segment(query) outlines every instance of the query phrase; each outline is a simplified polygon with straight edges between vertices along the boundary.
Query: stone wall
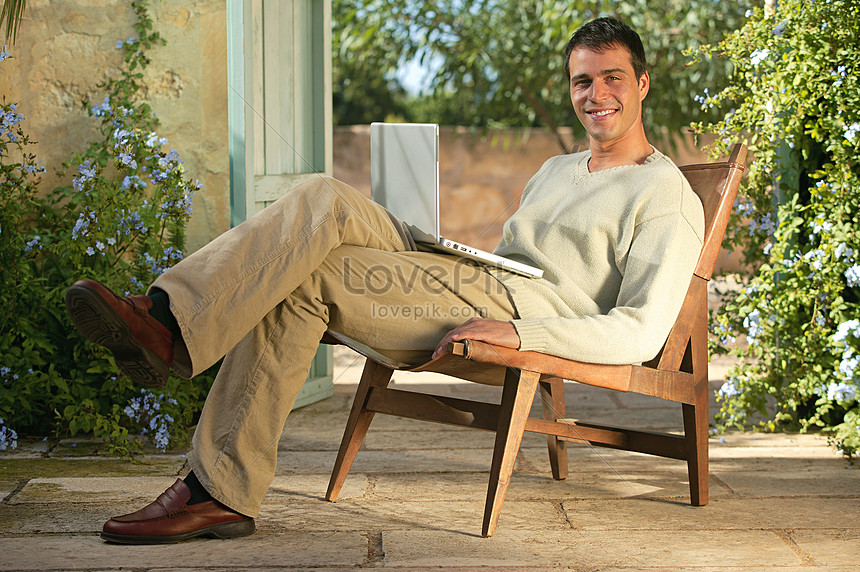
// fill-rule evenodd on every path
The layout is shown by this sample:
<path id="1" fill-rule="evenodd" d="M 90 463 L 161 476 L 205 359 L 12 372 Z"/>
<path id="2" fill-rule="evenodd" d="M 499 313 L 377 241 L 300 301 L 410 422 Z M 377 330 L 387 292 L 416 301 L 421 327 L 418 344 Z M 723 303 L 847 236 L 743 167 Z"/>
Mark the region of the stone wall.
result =
<path id="1" fill-rule="evenodd" d="M 486 250 L 492 250 L 500 240 L 502 225 L 518 206 L 519 196 L 529 179 L 547 159 L 560 153 L 560 148 L 554 136 L 546 130 L 514 130 L 484 134 L 457 127 L 441 127 L 440 132 L 440 193 L 441 231 L 444 236 L 461 241 Z M 334 139 L 334 176 L 354 186 L 369 196 L 370 190 L 370 173 L 369 126 L 354 126 L 336 128 Z M 679 141 L 679 149 L 669 154 L 678 165 L 707 161 L 706 157 L 687 140 Z M 570 134 L 565 133 L 565 140 L 570 140 Z"/>
<path id="2" fill-rule="evenodd" d="M 14 58 L 0 64 L 0 91 L 8 101 L 18 102 L 18 109 L 25 117 L 24 129 L 38 144 L 32 149 L 48 172 L 42 179 L 42 188 L 47 190 L 71 180 L 54 173 L 76 151 L 83 151 L 88 142 L 98 137 L 97 122 L 89 117 L 81 105 L 82 98 L 99 101 L 104 97 L 96 84 L 117 74 L 122 61 L 116 42 L 134 35 L 134 16 L 127 0 L 28 0 L 17 42 L 10 50 Z M 179 152 L 189 177 L 202 181 L 203 191 L 194 196 L 194 214 L 188 228 L 188 248 L 194 250 L 229 227 L 229 174 L 227 101 L 226 6 L 224 2 L 177 0 L 158 0 L 149 5 L 155 28 L 167 40 L 167 45 L 151 50 L 152 63 L 145 71 L 146 97 L 161 121 L 160 134 Z"/>

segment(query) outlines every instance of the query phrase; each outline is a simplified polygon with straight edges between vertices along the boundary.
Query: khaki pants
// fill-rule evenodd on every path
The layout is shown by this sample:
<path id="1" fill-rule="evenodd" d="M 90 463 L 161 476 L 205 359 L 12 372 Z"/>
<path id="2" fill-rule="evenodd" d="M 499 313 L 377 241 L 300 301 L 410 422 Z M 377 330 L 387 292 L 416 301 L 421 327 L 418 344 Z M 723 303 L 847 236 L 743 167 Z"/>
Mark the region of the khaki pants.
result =
<path id="1" fill-rule="evenodd" d="M 509 321 L 516 314 L 504 287 L 486 271 L 450 256 L 417 251 L 403 224 L 352 188 L 336 180 L 321 177 L 299 187 L 241 225 L 225 233 L 159 277 L 151 287 L 166 292 L 186 345 L 173 367 L 187 377 L 199 373 L 226 356 L 203 409 L 189 455 L 190 466 L 213 497 L 242 514 L 255 517 L 276 471 L 278 442 L 295 399 L 304 382 L 323 333 L 330 328 L 398 360 L 417 362 L 428 357 L 442 335 L 475 315 Z"/>

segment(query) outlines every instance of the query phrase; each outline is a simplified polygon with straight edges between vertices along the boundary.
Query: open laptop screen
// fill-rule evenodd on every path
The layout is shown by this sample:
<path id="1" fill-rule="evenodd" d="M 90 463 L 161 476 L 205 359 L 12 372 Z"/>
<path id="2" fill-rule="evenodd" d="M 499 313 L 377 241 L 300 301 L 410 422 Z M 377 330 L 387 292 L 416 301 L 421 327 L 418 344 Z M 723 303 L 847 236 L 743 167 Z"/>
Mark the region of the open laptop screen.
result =
<path id="1" fill-rule="evenodd" d="M 416 240 L 435 243 L 439 238 L 439 179 L 438 124 L 371 123 L 371 197 L 373 201 L 383 206 L 396 217 L 410 226 Z M 420 229 L 427 237 L 419 236 L 415 229 Z"/>

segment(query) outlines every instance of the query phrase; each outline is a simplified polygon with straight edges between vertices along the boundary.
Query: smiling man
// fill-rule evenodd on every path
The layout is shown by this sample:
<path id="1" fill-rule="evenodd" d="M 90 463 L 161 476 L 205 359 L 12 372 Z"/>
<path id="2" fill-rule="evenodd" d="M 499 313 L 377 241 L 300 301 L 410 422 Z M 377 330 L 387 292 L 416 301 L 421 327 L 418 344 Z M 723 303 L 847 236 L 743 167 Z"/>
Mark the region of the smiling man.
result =
<path id="1" fill-rule="evenodd" d="M 588 135 L 589 151 L 550 158 L 525 187 L 518 210 L 507 223 L 497 253 L 538 265 L 546 271 L 543 281 L 532 281 L 490 269 L 507 288 L 521 319 L 503 322 L 477 317 L 448 333 L 438 344 L 435 355 L 440 355 L 450 340 L 477 339 L 508 347 L 539 351 L 582 361 L 602 363 L 633 363 L 648 360 L 658 352 L 679 310 L 693 265 L 701 247 L 704 224 L 701 204 L 676 166 L 646 140 L 641 108 L 650 86 L 643 45 L 637 33 L 616 18 L 601 18 L 585 24 L 572 35 L 564 54 L 572 106 Z"/>
<path id="2" fill-rule="evenodd" d="M 588 362 L 618 364 L 640 363 L 656 356 L 679 312 L 701 246 L 704 223 L 701 204 L 676 166 L 648 143 L 642 122 L 642 104 L 650 85 L 639 35 L 616 19 L 604 18 L 587 23 L 574 34 L 564 54 L 573 108 L 589 135 L 589 151 L 550 158 L 524 188 L 518 211 L 506 222 L 496 253 L 544 269 L 543 278 L 533 280 L 499 269 L 465 265 L 455 257 L 418 251 L 404 224 L 345 184 L 322 177 L 296 188 L 257 215 L 211 242 L 160 276 L 145 295 L 121 299 L 99 283 L 81 280 L 68 288 L 66 302 L 75 325 L 87 338 L 111 349 L 121 370 L 138 384 L 163 386 L 170 368 L 189 378 L 225 356 L 198 423 L 187 460 L 192 471 L 140 511 L 108 520 L 101 537 L 116 543 L 142 544 L 175 542 L 199 536 L 232 537 L 249 535 L 278 463 L 278 444 L 287 417 L 327 327 L 393 357 L 422 361 L 445 352 L 451 340 L 472 339 Z M 429 304 L 439 309 L 416 322 L 402 318 Z M 424 276 L 405 285 L 397 276 Z M 373 309 L 381 305 L 393 308 L 384 317 Z M 388 282 L 373 268 L 387 267 Z"/>

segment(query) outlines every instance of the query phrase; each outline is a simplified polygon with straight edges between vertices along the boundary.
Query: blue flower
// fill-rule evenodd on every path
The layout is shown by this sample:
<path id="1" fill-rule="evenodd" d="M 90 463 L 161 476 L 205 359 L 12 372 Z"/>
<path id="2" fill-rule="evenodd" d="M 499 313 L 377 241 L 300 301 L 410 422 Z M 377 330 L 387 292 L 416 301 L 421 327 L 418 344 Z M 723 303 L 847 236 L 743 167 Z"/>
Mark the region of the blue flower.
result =
<path id="1" fill-rule="evenodd" d="M 118 148 L 118 146 L 127 143 L 129 138 L 134 134 L 126 129 L 116 128 L 112 134 L 112 138 L 117 141 L 114 148 Z"/>
<path id="2" fill-rule="evenodd" d="M 78 166 L 78 171 L 82 179 L 85 181 L 91 180 L 95 178 L 97 173 L 95 168 L 88 160 Z"/>
<path id="3" fill-rule="evenodd" d="M 103 103 L 95 105 L 91 108 L 91 114 L 94 116 L 100 117 L 111 112 L 111 108 L 110 101 L 109 97 L 104 97 Z"/>
<path id="4" fill-rule="evenodd" d="M 29 253 L 34 250 L 41 250 L 41 245 L 40 243 L 41 237 L 37 235 L 31 240 L 27 242 L 24 248 L 24 253 Z"/>
<path id="5" fill-rule="evenodd" d="M 756 50 L 750 54 L 750 61 L 753 66 L 757 66 L 763 61 L 768 58 L 769 54 L 769 49 L 763 49 L 759 50 Z"/>
<path id="6" fill-rule="evenodd" d="M 15 449 L 17 448 L 17 442 L 18 436 L 16 431 L 6 426 L 4 420 L 0 417 L 0 450 Z"/>
<path id="7" fill-rule="evenodd" d="M 5 131 L 5 133 L 13 142 L 17 142 L 17 137 L 13 132 L 13 128 L 25 118 L 22 114 L 16 113 L 17 109 L 16 104 L 10 104 L 5 114 L 0 108 L 0 135 Z"/>
<path id="8" fill-rule="evenodd" d="M 121 184 L 122 189 L 127 190 L 131 188 L 142 189 L 146 187 L 147 183 L 141 179 L 136 175 L 129 175 L 125 176 Z"/>
<path id="9" fill-rule="evenodd" d="M 45 166 L 37 165 L 24 165 L 21 167 L 21 171 L 29 174 L 33 174 L 39 172 L 46 172 Z"/>
<path id="10" fill-rule="evenodd" d="M 806 253 L 804 256 L 805 260 L 809 261 L 810 266 L 816 270 L 820 270 L 823 268 L 824 260 L 823 260 L 826 254 L 822 249 L 816 249 Z"/>
<path id="11" fill-rule="evenodd" d="M 115 45 L 116 49 L 120 49 L 125 45 L 130 45 L 137 41 L 137 38 L 130 36 L 127 40 L 123 41 L 124 40 L 117 40 Z"/>
<path id="12" fill-rule="evenodd" d="M 817 234 L 823 230 L 823 231 L 827 232 L 831 230 L 833 225 L 830 221 L 819 222 L 823 220 L 824 216 L 823 214 L 819 214 L 813 223 L 812 228 L 814 234 Z"/>
<path id="13" fill-rule="evenodd" d="M 842 375 L 844 380 L 853 380 L 858 366 L 860 363 L 860 356 L 856 355 L 850 347 L 844 352 L 838 368 L 839 371 Z"/>
<path id="14" fill-rule="evenodd" d="M 842 258 L 846 262 L 852 262 L 853 260 L 854 251 L 852 248 L 848 247 L 846 243 L 842 241 L 835 250 L 835 254 L 836 258 Z"/>
<path id="15" fill-rule="evenodd" d="M 827 396 L 830 401 L 839 401 L 848 402 L 856 400 L 857 396 L 857 387 L 843 382 L 833 382 L 827 388 Z"/>
<path id="16" fill-rule="evenodd" d="M 174 422 L 174 418 L 168 414 L 159 411 L 165 402 L 172 405 L 177 405 L 177 400 L 170 398 L 166 398 L 165 394 L 158 395 L 143 388 L 140 396 L 132 398 L 129 403 L 124 409 L 124 413 L 134 422 L 140 425 L 142 435 L 151 434 L 156 447 L 160 451 L 165 451 L 170 441 L 169 424 Z"/>
<path id="17" fill-rule="evenodd" d="M 847 281 L 848 286 L 851 287 L 857 286 L 860 282 L 860 265 L 856 264 L 846 270 L 844 274 Z"/>
<path id="18" fill-rule="evenodd" d="M 737 384 L 737 379 L 734 377 L 730 377 L 720 388 L 718 391 L 718 395 L 724 400 L 735 396 L 740 395 L 741 392 Z"/>
<path id="19" fill-rule="evenodd" d="M 133 170 L 137 169 L 137 163 L 132 154 L 127 152 L 123 152 L 119 154 L 119 158 L 120 162 L 128 167 Z"/>
<path id="20" fill-rule="evenodd" d="M 760 311 L 756 309 L 747 315 L 743 322 L 743 326 L 747 331 L 747 337 L 750 344 L 756 344 L 756 338 L 760 332 Z"/>
<path id="21" fill-rule="evenodd" d="M 11 53 L 7 50 L 7 45 L 4 44 L 2 47 L 2 50 L 0 50 L 0 61 L 3 61 L 12 57 Z"/>
<path id="22" fill-rule="evenodd" d="M 154 147 L 157 145 L 166 145 L 168 141 L 166 138 L 159 138 L 155 132 L 151 132 L 147 137 L 145 144 L 149 147 Z"/>
<path id="23" fill-rule="evenodd" d="M 72 231 L 72 237 L 74 241 L 80 236 L 86 235 L 89 228 L 89 224 L 90 220 L 86 215 L 86 211 L 81 213 L 80 213 L 78 218 Z"/>

